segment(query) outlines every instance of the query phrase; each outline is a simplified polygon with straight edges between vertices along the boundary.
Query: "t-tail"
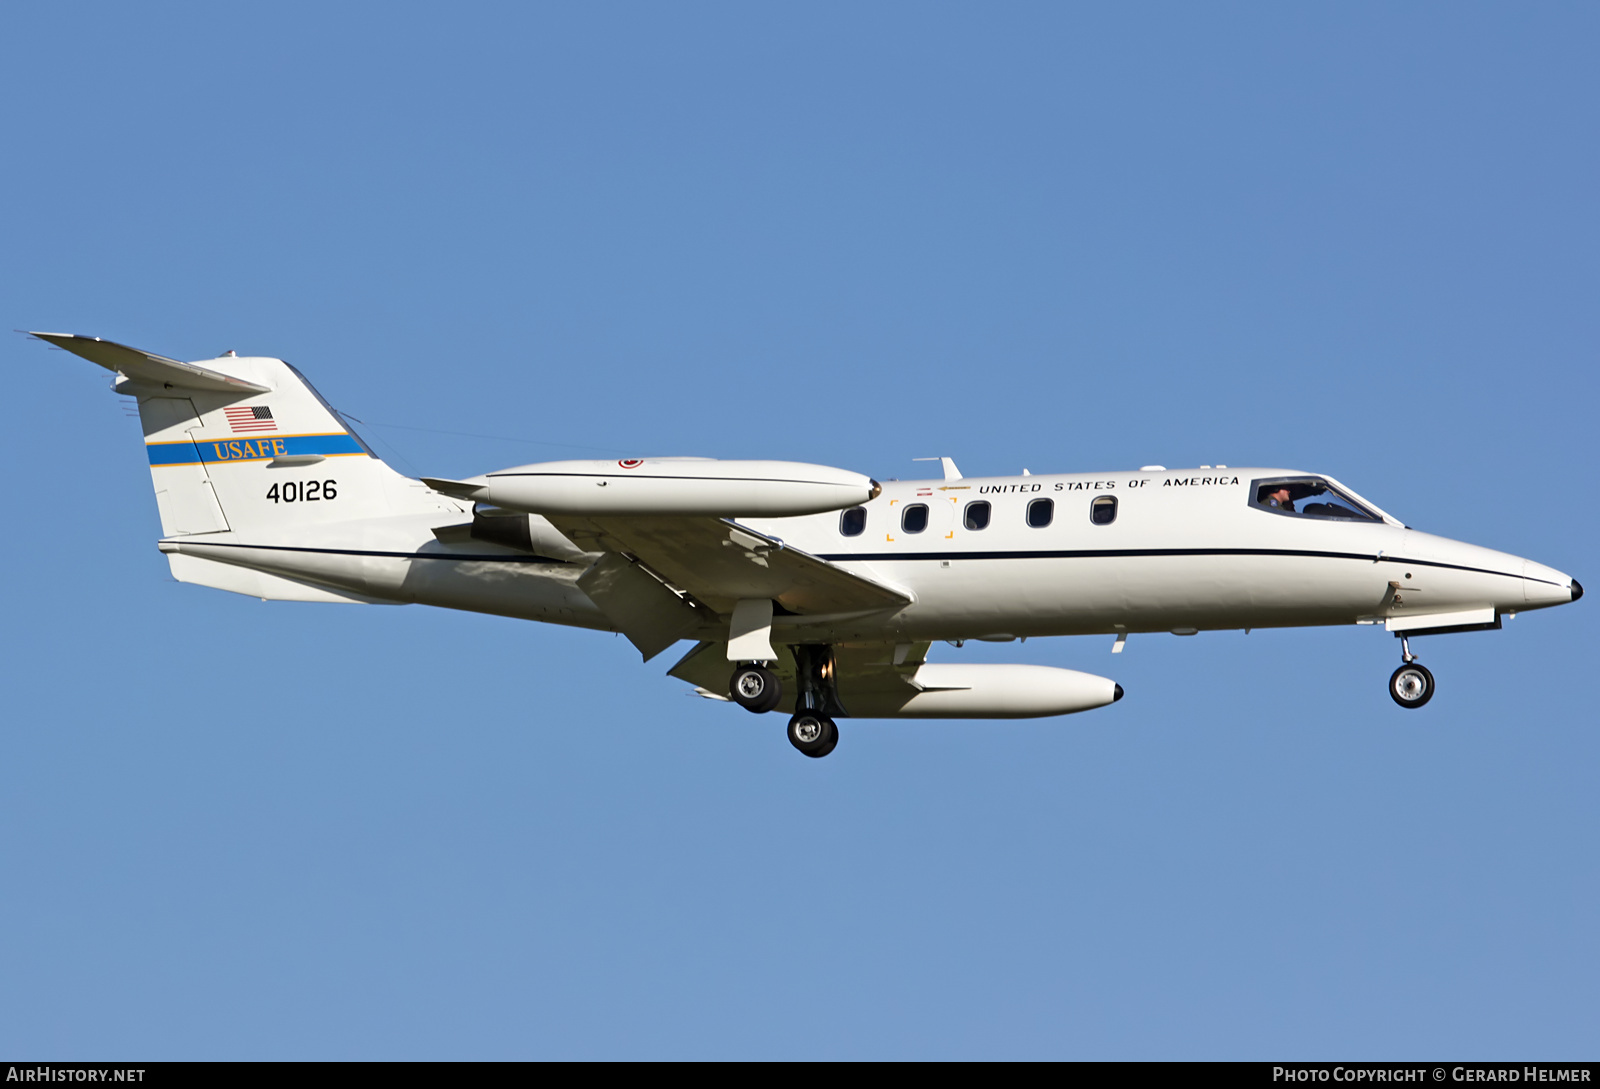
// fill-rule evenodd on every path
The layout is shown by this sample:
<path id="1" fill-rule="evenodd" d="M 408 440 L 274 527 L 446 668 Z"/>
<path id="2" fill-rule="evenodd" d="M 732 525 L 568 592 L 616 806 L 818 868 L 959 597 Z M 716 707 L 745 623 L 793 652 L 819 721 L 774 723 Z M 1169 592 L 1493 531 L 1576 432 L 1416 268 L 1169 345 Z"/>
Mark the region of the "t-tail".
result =
<path id="1" fill-rule="evenodd" d="M 171 542 L 236 539 L 292 541 L 335 523 L 438 511 L 452 502 L 386 466 L 291 365 L 277 358 L 227 356 L 196 362 L 182 362 L 93 337 L 37 332 L 32 335 L 115 372 L 114 391 L 136 397 L 164 540 Z M 353 600 L 350 596 L 296 581 L 185 555 L 164 545 L 176 579 L 267 598 L 298 600 Z"/>

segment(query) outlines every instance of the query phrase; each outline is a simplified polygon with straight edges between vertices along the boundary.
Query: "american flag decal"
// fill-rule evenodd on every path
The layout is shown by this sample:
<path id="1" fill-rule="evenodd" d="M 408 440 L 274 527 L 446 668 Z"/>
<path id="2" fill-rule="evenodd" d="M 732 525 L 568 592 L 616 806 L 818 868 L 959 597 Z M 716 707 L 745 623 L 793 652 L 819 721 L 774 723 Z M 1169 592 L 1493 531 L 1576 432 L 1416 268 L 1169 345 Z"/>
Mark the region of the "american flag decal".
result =
<path id="1" fill-rule="evenodd" d="M 277 427 L 269 407 L 265 406 L 241 407 L 225 408 L 224 411 L 233 433 L 269 432 L 276 431 Z"/>

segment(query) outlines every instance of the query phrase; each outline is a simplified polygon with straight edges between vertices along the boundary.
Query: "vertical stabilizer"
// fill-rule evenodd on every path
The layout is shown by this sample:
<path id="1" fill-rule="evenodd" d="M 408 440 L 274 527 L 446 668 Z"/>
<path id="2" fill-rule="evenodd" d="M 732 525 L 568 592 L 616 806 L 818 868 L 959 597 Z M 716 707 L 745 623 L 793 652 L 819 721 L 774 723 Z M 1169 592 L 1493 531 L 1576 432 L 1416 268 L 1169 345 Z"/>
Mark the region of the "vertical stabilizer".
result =
<path id="1" fill-rule="evenodd" d="M 397 473 L 375 456 L 293 366 L 276 358 L 227 356 L 188 364 L 95 338 L 43 333 L 35 335 L 118 373 L 116 391 L 136 397 L 164 536 L 179 537 L 228 532 L 252 536 L 292 537 L 295 528 L 396 515 L 460 510 L 454 502 Z"/>

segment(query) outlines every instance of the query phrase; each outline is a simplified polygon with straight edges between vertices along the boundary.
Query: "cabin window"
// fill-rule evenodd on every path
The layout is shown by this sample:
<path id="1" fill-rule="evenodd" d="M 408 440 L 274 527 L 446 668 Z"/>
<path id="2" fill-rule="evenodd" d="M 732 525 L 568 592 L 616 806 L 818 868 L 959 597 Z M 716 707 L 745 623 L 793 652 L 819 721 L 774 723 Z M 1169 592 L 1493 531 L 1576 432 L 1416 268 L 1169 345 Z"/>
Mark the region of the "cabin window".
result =
<path id="1" fill-rule="evenodd" d="M 1026 511 L 1026 520 L 1028 525 L 1033 528 L 1044 528 L 1052 523 L 1054 503 L 1052 499 L 1042 498 L 1031 501 L 1028 505 Z"/>
<path id="2" fill-rule="evenodd" d="M 926 530 L 929 522 L 929 511 L 926 504 L 914 504 L 905 508 L 902 515 L 902 530 L 908 534 L 917 534 Z"/>
<path id="3" fill-rule="evenodd" d="M 986 501 L 977 501 L 966 504 L 963 522 L 966 529 L 971 530 L 982 530 L 987 528 L 990 522 L 992 510 L 990 502 Z"/>
<path id="4" fill-rule="evenodd" d="M 842 513 L 840 521 L 840 532 L 842 536 L 849 537 L 860 536 L 866 528 L 867 513 L 864 507 L 855 507 L 846 510 Z"/>
<path id="5" fill-rule="evenodd" d="M 1116 519 L 1118 499 L 1113 496 L 1101 496 L 1091 502 L 1090 513 L 1091 522 L 1096 525 L 1109 525 Z"/>
<path id="6" fill-rule="evenodd" d="M 1252 481 L 1252 505 L 1275 513 L 1328 520 L 1371 522 L 1383 521 L 1379 515 L 1325 480 L 1313 477 L 1295 477 Z"/>

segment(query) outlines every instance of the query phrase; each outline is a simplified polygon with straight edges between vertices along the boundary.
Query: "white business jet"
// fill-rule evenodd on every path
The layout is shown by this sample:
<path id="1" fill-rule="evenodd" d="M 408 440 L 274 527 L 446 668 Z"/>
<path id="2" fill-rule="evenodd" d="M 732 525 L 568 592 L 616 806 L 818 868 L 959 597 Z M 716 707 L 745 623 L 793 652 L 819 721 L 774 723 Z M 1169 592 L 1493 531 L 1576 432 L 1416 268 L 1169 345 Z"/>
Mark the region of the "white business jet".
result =
<path id="1" fill-rule="evenodd" d="M 1124 695 L 1112 679 L 1032 665 L 934 664 L 925 659 L 932 642 L 1107 634 L 1119 652 L 1129 634 L 1320 625 L 1379 625 L 1401 637 L 1402 662 L 1388 682 L 1395 703 L 1414 710 L 1430 701 L 1435 679 L 1410 651 L 1409 636 L 1500 628 L 1503 616 L 1578 600 L 1583 590 L 1575 578 L 1526 559 L 1415 531 L 1328 476 L 1283 469 L 1215 467 L 967 479 L 945 458 L 943 479 L 885 483 L 837 468 L 784 462 L 662 458 L 536 463 L 462 480 L 404 478 L 381 461 L 293 368 L 279 359 L 229 356 L 189 364 L 95 338 L 42 332 L 32 335 L 116 372 L 113 390 L 137 398 L 164 537 L 158 543 L 176 579 L 272 600 L 427 604 L 622 633 L 648 660 L 684 638 L 697 642 L 669 671 L 707 696 L 757 712 L 788 711 L 790 742 L 806 756 L 823 757 L 838 743 L 837 718 L 997 718 L 1060 715 L 1108 705 Z"/>

